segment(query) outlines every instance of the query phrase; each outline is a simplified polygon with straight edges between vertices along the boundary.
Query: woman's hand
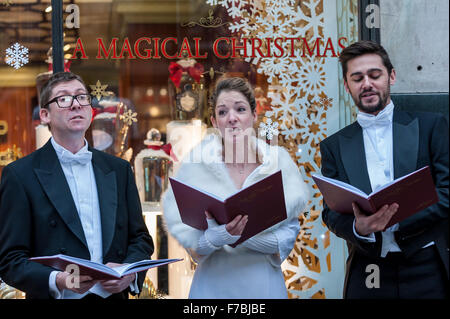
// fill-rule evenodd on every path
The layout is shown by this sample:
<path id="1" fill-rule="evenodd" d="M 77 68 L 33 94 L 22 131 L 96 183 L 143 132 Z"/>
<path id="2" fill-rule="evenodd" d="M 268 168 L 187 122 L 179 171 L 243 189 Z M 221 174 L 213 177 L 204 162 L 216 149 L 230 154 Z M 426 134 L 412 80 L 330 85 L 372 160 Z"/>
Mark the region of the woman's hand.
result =
<path id="1" fill-rule="evenodd" d="M 225 228 L 230 235 L 234 236 L 238 236 L 242 235 L 242 233 L 248 221 L 248 217 L 247 215 L 243 216 L 241 215 L 237 215 L 232 221 L 227 224 L 226 224 Z M 214 219 L 214 217 L 207 211 L 205 211 L 205 212 L 207 219 Z"/>
<path id="2" fill-rule="evenodd" d="M 230 245 L 234 243 L 239 239 L 248 220 L 247 216 L 242 217 L 241 215 L 235 217 L 232 221 L 225 225 L 219 225 L 214 218 L 209 212 L 205 211 L 205 213 L 207 220 L 208 228 L 205 232 L 205 236 L 206 240 L 216 247 L 221 247 L 225 245 Z"/>

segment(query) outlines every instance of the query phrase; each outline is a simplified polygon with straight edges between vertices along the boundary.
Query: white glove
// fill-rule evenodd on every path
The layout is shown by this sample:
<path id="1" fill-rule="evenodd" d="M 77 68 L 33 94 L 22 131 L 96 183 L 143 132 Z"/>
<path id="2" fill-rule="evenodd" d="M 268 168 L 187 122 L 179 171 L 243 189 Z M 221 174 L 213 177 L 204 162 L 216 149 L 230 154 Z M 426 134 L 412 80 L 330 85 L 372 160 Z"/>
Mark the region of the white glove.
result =
<path id="1" fill-rule="evenodd" d="M 215 219 L 207 219 L 208 227 L 200 238 L 198 242 L 198 246 L 196 252 L 201 255 L 208 255 L 226 245 L 234 244 L 240 237 L 240 235 L 231 235 L 226 229 L 226 224 L 218 225 Z"/>

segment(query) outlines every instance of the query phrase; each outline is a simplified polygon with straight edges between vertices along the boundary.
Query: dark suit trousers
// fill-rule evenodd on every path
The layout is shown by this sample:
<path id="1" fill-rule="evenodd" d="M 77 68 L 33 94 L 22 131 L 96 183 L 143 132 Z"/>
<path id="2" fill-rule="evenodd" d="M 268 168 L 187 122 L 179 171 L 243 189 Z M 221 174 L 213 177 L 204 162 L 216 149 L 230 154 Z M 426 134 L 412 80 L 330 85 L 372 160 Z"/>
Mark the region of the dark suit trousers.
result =
<path id="1" fill-rule="evenodd" d="M 375 298 L 390 299 L 400 298 L 401 299 L 440 299 L 449 297 L 449 280 L 446 274 L 443 263 L 440 259 L 435 245 L 421 249 L 411 257 L 407 258 L 400 252 L 390 253 L 384 258 L 372 258 L 358 254 L 354 258 L 349 276 L 345 298 L 350 299 L 371 299 Z M 377 275 L 373 265 L 378 266 L 379 272 L 379 285 L 377 288 L 375 277 Z"/>

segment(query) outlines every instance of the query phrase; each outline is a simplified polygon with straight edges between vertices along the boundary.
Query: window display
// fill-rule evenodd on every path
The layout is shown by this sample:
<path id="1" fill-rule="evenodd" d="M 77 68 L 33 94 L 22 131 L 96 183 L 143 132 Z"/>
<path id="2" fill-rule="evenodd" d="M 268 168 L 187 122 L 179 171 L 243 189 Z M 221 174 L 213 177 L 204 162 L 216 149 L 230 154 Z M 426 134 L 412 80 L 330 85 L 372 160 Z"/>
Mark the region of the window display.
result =
<path id="1" fill-rule="evenodd" d="M 287 1 L 244 1 L 176 0 L 172 1 L 96 0 L 63 0 L 62 20 L 63 32 L 63 68 L 81 76 L 84 80 L 92 97 L 93 119 L 86 136 L 91 147 L 129 161 L 132 165 L 144 214 L 161 210 L 160 199 L 169 184 L 168 180 L 188 152 L 201 141 L 211 127 L 209 102 L 214 85 L 219 78 L 235 76 L 247 78 L 255 92 L 257 120 L 255 127 L 258 137 L 271 144 L 284 146 L 309 184 L 313 197 L 299 221 L 302 227 L 293 250 L 281 266 L 290 298 L 321 297 L 340 297 L 339 287 L 343 283 L 332 283 L 326 278 L 343 275 L 345 248 L 320 222 L 321 198 L 317 189 L 312 186 L 311 173 L 320 171 L 319 142 L 338 127 L 341 113 L 351 114 L 351 106 L 342 103 L 337 56 L 341 49 L 357 38 L 357 0 L 347 0 L 329 4 L 325 0 Z M 39 90 L 52 73 L 52 48 L 51 0 L 5 0 L 0 6 L 0 51 L 4 53 L 0 65 L 0 170 L 9 163 L 31 153 L 46 143 L 50 136 L 47 126 L 41 124 L 39 118 Z M 168 267 L 165 274 L 159 273 L 158 281 L 168 287 L 167 294 L 175 298 L 186 298 L 195 264 L 188 254 L 168 236 L 166 246 L 170 247 L 167 258 L 185 258 L 185 262 Z M 158 285 L 146 280 L 144 296 L 160 296 Z"/>

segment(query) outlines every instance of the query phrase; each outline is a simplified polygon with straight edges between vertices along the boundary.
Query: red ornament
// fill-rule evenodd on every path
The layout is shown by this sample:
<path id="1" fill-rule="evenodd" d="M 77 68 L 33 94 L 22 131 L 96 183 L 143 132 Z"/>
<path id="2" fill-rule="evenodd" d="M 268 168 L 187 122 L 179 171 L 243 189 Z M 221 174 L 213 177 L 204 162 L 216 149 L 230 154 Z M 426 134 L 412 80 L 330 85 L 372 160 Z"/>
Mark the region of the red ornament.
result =
<path id="1" fill-rule="evenodd" d="M 171 62 L 169 66 L 169 76 L 172 81 L 176 86 L 178 89 L 179 87 L 182 75 L 183 72 L 187 72 L 198 84 L 200 82 L 201 76 L 204 71 L 203 65 L 199 63 L 195 63 L 194 66 L 190 67 L 184 67 L 180 65 L 181 64 L 175 62 Z"/>
<path id="2" fill-rule="evenodd" d="M 162 150 L 175 161 L 179 161 L 178 160 L 175 154 L 172 150 L 172 147 L 170 143 L 163 145 L 148 145 L 146 146 L 150 149 L 157 150 Z"/>

